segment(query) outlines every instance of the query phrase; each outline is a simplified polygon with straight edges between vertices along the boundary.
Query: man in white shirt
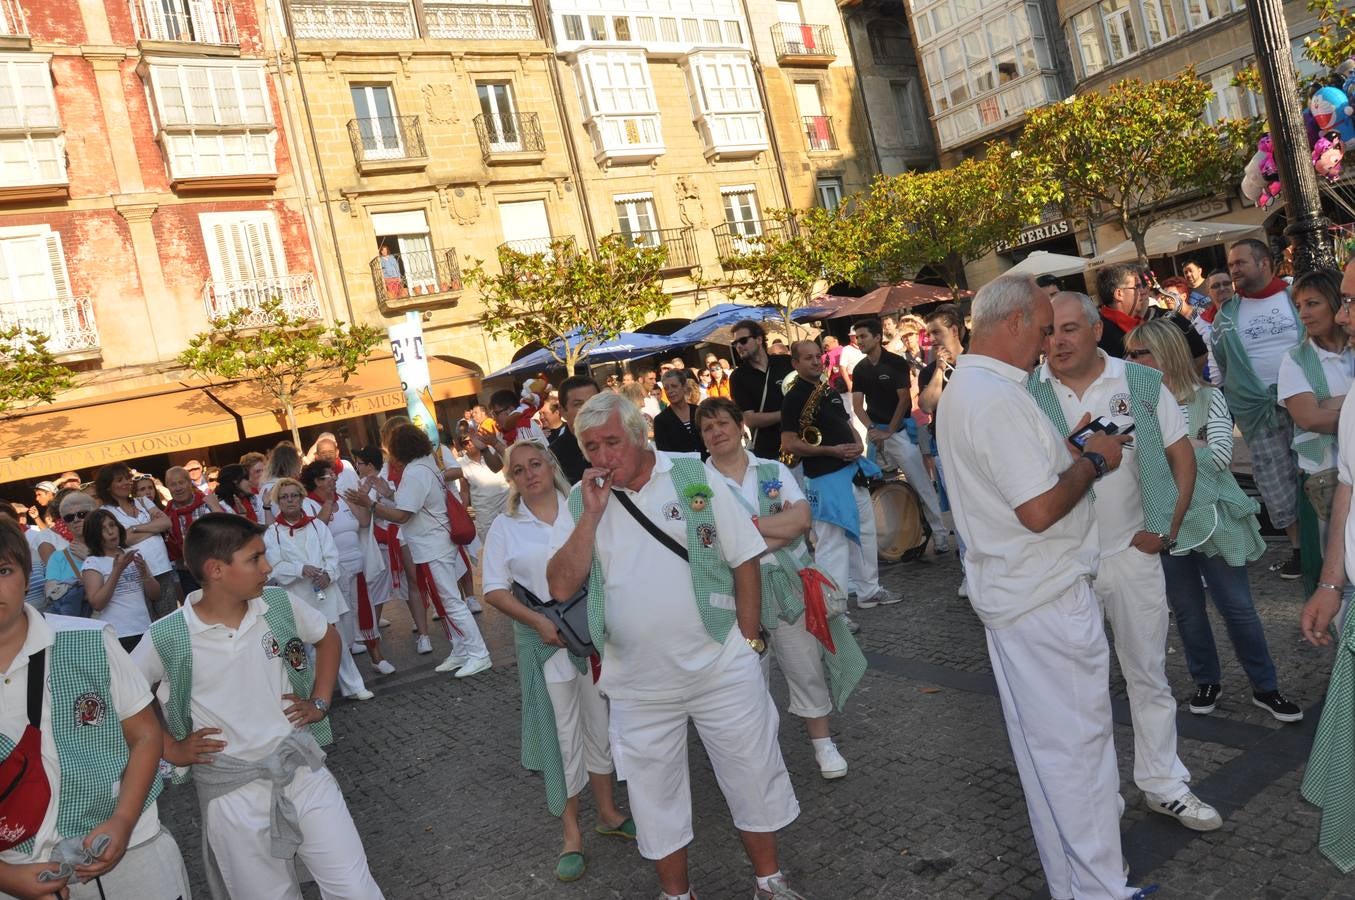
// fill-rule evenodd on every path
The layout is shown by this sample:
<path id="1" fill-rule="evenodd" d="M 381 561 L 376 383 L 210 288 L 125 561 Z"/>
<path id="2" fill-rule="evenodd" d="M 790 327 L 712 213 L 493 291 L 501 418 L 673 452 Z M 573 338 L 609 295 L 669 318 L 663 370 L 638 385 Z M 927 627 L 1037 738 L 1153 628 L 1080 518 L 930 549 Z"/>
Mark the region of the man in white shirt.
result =
<path id="1" fill-rule="evenodd" d="M 1046 360 L 1029 385 L 1044 413 L 1061 433 L 1085 417 L 1110 419 L 1122 429 L 1133 423 L 1135 439 L 1124 447 L 1124 465 L 1098 481 L 1092 506 L 1099 535 L 1100 561 L 1094 587 L 1115 635 L 1115 649 L 1126 684 L 1134 728 L 1135 750 L 1134 778 L 1150 810 L 1172 816 L 1192 830 L 1212 831 L 1222 826 L 1220 815 L 1188 790 L 1189 774 L 1177 755 L 1176 706 L 1165 671 L 1166 643 L 1169 618 L 1165 581 L 1159 554 L 1173 549 L 1194 489 L 1195 458 L 1181 410 L 1159 374 L 1137 364 L 1111 357 L 1098 347 L 1102 329 L 1098 306 L 1083 293 L 1063 292 L 1052 300 L 1054 332 Z M 1153 526 L 1150 530 L 1145 507 L 1151 505 Z"/>
<path id="2" fill-rule="evenodd" d="M 701 461 L 647 449 L 647 427 L 638 409 L 618 393 L 605 392 L 590 399 L 574 419 L 579 443 L 590 465 L 571 497 L 570 513 L 556 518 L 547 573 L 551 597 L 571 597 L 589 580 L 590 631 L 603 660 L 599 687 L 611 700 L 612 753 L 618 772 L 626 779 L 641 855 L 653 860 L 666 900 L 691 900 L 686 848 L 693 838 L 687 747 L 687 720 L 695 721 L 758 881 L 754 896 L 760 900 L 804 900 L 787 886 L 779 870 L 775 832 L 797 818 L 799 810 L 777 741 L 778 716 L 758 664 L 766 647 L 760 634 L 760 561 L 767 546 L 723 479 L 708 479 Z M 602 583 L 588 574 L 597 565 Z"/>
<path id="3" fill-rule="evenodd" d="M 1099 605 L 1091 586 L 1098 560 L 1096 523 L 1086 494 L 1094 481 L 1119 466 L 1124 438 L 1097 433 L 1077 456 L 1027 393 L 1025 382 L 1053 328 L 1050 299 L 1031 277 L 1002 276 L 981 288 L 973 301 L 973 338 L 968 352 L 959 358 L 940 403 L 938 443 L 947 475 L 956 523 L 969 549 L 966 558 L 970 601 L 985 627 L 990 657 L 1037 847 L 1052 898 L 1132 898 L 1139 895 L 1127 886 L 1120 843 L 1118 777 L 1108 685 L 1109 655 Z"/>
<path id="4" fill-rule="evenodd" d="M 1271 567 L 1287 580 L 1302 577 L 1299 546 L 1296 459 L 1292 450 L 1293 424 L 1288 412 L 1275 401 L 1281 359 L 1302 337 L 1300 324 L 1288 292 L 1288 284 L 1274 275 L 1274 262 L 1270 249 L 1263 242 L 1248 238 L 1230 246 L 1227 263 L 1236 294 L 1223 304 L 1214 319 L 1212 337 L 1215 358 L 1223 375 L 1222 389 L 1251 455 L 1254 478 L 1271 524 L 1286 531 L 1292 548 L 1290 560 Z"/>

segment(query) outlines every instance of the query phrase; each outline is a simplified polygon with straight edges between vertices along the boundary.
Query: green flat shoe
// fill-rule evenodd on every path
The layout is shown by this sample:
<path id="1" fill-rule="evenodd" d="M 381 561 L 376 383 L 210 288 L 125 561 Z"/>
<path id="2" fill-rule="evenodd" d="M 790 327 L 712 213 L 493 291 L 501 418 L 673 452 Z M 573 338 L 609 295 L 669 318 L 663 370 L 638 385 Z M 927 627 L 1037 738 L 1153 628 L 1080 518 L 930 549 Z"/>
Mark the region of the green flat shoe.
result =
<path id="1" fill-rule="evenodd" d="M 595 828 L 596 833 L 600 835 L 617 837 L 632 841 L 636 839 L 636 827 L 633 818 L 627 817 L 624 821 L 615 827 L 611 827 L 600 824 Z"/>
<path id="2" fill-rule="evenodd" d="M 555 868 L 555 875 L 558 880 L 566 883 L 578 880 L 585 874 L 586 868 L 585 856 L 581 852 L 573 851 L 561 853 Z"/>

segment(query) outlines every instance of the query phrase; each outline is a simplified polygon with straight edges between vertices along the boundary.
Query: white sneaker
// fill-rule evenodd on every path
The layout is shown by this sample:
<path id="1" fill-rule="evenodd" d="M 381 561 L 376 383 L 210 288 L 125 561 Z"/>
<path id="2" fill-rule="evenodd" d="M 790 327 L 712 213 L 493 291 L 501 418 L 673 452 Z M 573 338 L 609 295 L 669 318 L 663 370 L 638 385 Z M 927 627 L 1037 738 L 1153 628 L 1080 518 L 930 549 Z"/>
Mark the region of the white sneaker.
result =
<path id="1" fill-rule="evenodd" d="M 373 668 L 380 674 L 387 675 L 394 673 L 397 669 L 387 660 L 384 659 L 375 664 Z"/>
<path id="2" fill-rule="evenodd" d="M 459 679 L 470 677 L 491 668 L 492 664 L 491 658 L 488 655 L 476 660 L 472 660 L 464 665 L 456 672 L 454 677 Z"/>
<path id="3" fill-rule="evenodd" d="M 431 639 L 426 635 L 421 635 L 416 642 L 416 652 L 419 654 L 427 654 L 432 652 Z"/>
<path id="4" fill-rule="evenodd" d="M 887 589 L 881 588 L 877 593 L 868 599 L 858 598 L 857 604 L 860 609 L 868 609 L 883 605 L 892 605 L 901 602 L 904 598 L 891 592 Z"/>
<path id="5" fill-rule="evenodd" d="M 357 701 L 366 701 L 374 698 L 374 693 L 364 688 L 361 690 L 352 694 L 345 695 L 346 699 Z"/>
<path id="6" fill-rule="evenodd" d="M 386 628 L 392 626 L 390 620 L 384 617 L 381 617 L 378 623 L 380 628 Z"/>
<path id="7" fill-rule="evenodd" d="M 465 598 L 465 601 L 468 608 L 473 614 L 478 614 L 483 612 L 483 608 L 475 596 L 471 595 Z"/>
<path id="8" fill-rule="evenodd" d="M 854 635 L 858 633 L 860 629 L 860 625 L 850 618 L 850 616 L 844 613 L 842 618 L 849 632 Z"/>
<path id="9" fill-rule="evenodd" d="M 356 641 L 351 644 L 349 648 L 351 655 L 358 655 L 366 653 L 367 651 L 365 644 L 359 641 Z"/>
<path id="10" fill-rule="evenodd" d="M 468 657 L 452 653 L 441 663 L 435 667 L 435 672 L 452 672 L 465 665 L 468 661 Z"/>
<path id="11" fill-rule="evenodd" d="M 1145 803 L 1151 811 L 1174 817 L 1189 829 L 1202 832 L 1220 829 L 1223 823 L 1220 814 L 1212 807 L 1204 803 L 1188 790 L 1184 795 L 1174 800 L 1166 800 L 1160 796 L 1144 792 Z"/>
<path id="12" fill-rule="evenodd" d="M 821 749 L 816 744 L 815 749 L 815 755 L 822 777 L 830 780 L 843 777 L 847 774 L 848 768 L 847 762 L 841 754 L 834 743 L 830 742 Z"/>
<path id="13" fill-rule="evenodd" d="M 962 579 L 962 581 L 957 591 L 958 598 L 968 599 L 969 595 L 967 584 L 967 577 Z"/>
<path id="14" fill-rule="evenodd" d="M 943 531 L 933 533 L 933 549 L 936 554 L 943 554 L 947 553 L 951 550 L 948 534 Z"/>

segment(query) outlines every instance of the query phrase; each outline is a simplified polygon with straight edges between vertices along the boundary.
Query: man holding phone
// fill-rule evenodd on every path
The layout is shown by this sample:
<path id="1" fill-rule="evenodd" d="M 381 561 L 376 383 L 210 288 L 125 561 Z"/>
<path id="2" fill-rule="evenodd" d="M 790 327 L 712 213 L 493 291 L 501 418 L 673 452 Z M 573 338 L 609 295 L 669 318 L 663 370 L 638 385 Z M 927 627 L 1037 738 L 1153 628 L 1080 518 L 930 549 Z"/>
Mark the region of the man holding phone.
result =
<path id="1" fill-rule="evenodd" d="M 973 340 L 956 364 L 939 405 L 937 444 L 948 479 L 957 529 L 966 542 L 970 601 L 984 625 L 991 663 L 1042 866 L 1052 898 L 1133 898 L 1140 895 L 1126 884 L 1118 818 L 1118 774 L 1109 691 L 1109 655 L 1100 610 L 1090 584 L 1098 564 L 1096 525 L 1087 494 L 1093 483 L 1119 467 L 1125 436 L 1091 435 L 1083 452 L 1072 452 L 1064 436 L 1040 412 L 1024 385 L 1053 329 L 1050 299 L 1030 276 L 1001 276 L 980 289 L 973 301 Z"/>
<path id="2" fill-rule="evenodd" d="M 1179 539 L 1186 548 L 1196 546 L 1209 536 L 1181 529 L 1195 483 L 1195 458 L 1184 416 L 1156 370 L 1109 356 L 1097 346 L 1102 336 L 1101 318 L 1094 302 L 1084 294 L 1063 291 L 1052 302 L 1054 330 L 1045 363 L 1028 380 L 1029 391 L 1054 426 L 1065 434 L 1078 430 L 1068 426 L 1088 417 L 1110 419 L 1123 431 L 1133 424 L 1133 443 L 1126 445 L 1124 466 L 1098 483 L 1092 505 L 1099 532 L 1100 561 L 1094 588 L 1115 635 L 1115 648 L 1126 683 L 1135 735 L 1134 777 L 1150 810 L 1173 817 L 1192 830 L 1211 831 L 1223 825 L 1219 814 L 1189 791 L 1190 774 L 1177 756 L 1176 703 L 1164 670 L 1169 619 L 1165 582 L 1159 554 L 1174 550 Z"/>

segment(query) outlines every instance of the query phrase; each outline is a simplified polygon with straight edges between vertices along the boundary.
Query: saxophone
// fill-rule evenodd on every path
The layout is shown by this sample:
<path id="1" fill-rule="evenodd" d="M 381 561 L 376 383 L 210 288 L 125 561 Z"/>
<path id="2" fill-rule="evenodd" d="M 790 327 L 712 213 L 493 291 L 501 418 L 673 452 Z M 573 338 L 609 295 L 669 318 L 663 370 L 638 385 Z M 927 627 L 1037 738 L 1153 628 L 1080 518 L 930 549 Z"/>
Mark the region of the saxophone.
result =
<path id="1" fill-rule="evenodd" d="M 812 446 L 821 446 L 823 437 L 820 429 L 813 424 L 823 397 L 830 388 L 829 380 L 824 376 L 807 399 L 799 420 L 799 435 L 802 441 Z M 789 468 L 794 468 L 800 461 L 799 457 L 788 451 L 782 451 L 779 460 Z"/>

